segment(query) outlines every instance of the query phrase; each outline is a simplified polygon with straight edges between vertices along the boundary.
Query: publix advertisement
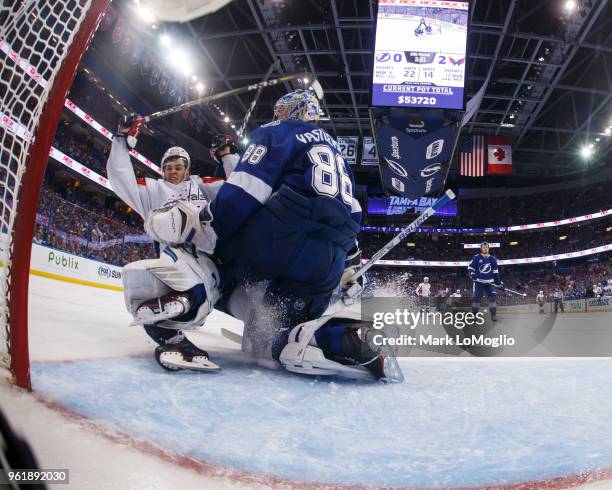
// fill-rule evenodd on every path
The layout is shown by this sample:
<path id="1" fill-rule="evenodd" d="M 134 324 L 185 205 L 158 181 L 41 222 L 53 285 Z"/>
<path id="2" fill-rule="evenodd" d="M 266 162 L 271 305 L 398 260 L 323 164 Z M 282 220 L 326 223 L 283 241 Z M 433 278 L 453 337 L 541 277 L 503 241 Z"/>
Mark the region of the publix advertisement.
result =
<path id="1" fill-rule="evenodd" d="M 60 276 L 73 282 L 110 289 L 119 290 L 123 289 L 122 278 L 122 268 L 81 257 L 40 245 L 34 244 L 32 249 L 31 268 L 33 274 L 49 277 Z"/>
<path id="2" fill-rule="evenodd" d="M 67 281 L 79 284 L 114 290 L 123 290 L 122 275 L 122 267 L 112 265 L 81 257 L 37 244 L 33 244 L 30 265 L 30 272 L 34 275 Z M 0 234 L 0 262 L 4 261 L 4 252 L 6 240 L 6 234 Z"/>

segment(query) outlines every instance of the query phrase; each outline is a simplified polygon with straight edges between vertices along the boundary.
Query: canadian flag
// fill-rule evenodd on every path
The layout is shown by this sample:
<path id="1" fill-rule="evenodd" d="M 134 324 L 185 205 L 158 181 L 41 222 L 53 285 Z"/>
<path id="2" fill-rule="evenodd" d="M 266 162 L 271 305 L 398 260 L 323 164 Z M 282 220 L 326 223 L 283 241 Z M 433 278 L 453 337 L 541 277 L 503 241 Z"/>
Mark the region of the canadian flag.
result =
<path id="1" fill-rule="evenodd" d="M 489 136 L 487 141 L 488 151 L 488 174 L 512 174 L 512 141 L 510 137 Z"/>

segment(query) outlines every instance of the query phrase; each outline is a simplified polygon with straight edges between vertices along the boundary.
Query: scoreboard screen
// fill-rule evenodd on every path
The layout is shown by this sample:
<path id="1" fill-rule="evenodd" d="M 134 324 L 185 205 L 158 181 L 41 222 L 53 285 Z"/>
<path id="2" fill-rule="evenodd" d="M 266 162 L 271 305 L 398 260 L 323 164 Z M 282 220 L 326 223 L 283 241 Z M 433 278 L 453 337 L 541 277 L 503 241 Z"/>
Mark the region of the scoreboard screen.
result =
<path id="1" fill-rule="evenodd" d="M 372 106 L 413 107 L 453 109 L 463 109 L 469 9 L 469 2 L 440 0 L 379 0 L 378 8 L 373 69 Z"/>

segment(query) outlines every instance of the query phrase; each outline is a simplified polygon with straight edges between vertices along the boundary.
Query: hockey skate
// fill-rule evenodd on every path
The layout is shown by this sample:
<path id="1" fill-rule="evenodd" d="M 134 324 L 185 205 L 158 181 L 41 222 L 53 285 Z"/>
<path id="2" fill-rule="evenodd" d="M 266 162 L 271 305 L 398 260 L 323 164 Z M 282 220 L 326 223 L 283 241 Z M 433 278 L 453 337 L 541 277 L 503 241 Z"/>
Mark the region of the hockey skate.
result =
<path id="1" fill-rule="evenodd" d="M 402 382 L 404 378 L 396 359 L 390 349 L 380 347 L 375 345 L 373 339 L 375 335 L 381 335 L 381 332 L 370 327 L 349 327 L 344 333 L 342 337 L 342 342 L 343 356 L 336 356 L 334 360 L 342 364 L 360 366 L 366 368 L 372 375 L 377 380 L 385 382 Z"/>
<path id="2" fill-rule="evenodd" d="M 405 379 L 392 351 L 386 347 L 376 346 L 373 342 L 374 335 L 384 335 L 382 332 L 356 322 L 357 317 L 347 313 L 343 318 L 326 316 L 299 325 L 293 328 L 289 336 L 288 344 L 284 347 L 279 359 L 282 365 L 289 371 L 302 374 L 315 375 L 336 375 L 354 379 L 375 380 L 385 382 L 400 383 Z M 312 343 L 316 330 L 330 326 L 342 328 L 341 343 L 341 353 L 334 355 L 325 347 L 320 347 Z"/>
<path id="3" fill-rule="evenodd" d="M 191 292 L 186 292 L 182 293 L 176 292 L 171 292 L 163 296 L 146 301 L 138 307 L 134 316 L 134 320 L 129 326 L 157 323 L 164 320 L 178 317 L 186 313 L 190 310 L 193 301 Z"/>
<path id="4" fill-rule="evenodd" d="M 210 361 L 207 352 L 199 348 L 192 343 L 185 337 L 180 342 L 172 343 L 168 343 L 158 346 L 155 351 L 155 357 L 158 363 L 165 369 L 171 371 L 185 370 L 204 371 L 217 371 L 221 369 L 218 365 Z"/>

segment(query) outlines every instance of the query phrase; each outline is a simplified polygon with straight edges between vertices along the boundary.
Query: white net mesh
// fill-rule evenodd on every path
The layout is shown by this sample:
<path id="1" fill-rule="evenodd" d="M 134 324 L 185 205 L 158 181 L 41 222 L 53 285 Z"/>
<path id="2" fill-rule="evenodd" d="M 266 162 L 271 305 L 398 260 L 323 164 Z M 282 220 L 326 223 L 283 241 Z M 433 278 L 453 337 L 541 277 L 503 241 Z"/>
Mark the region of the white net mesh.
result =
<path id="1" fill-rule="evenodd" d="M 57 121 L 41 120 L 41 115 L 51 89 L 74 38 L 91 4 L 92 0 L 56 0 L 52 2 L 44 0 L 3 2 L 0 8 L 0 170 L 0 362 L 3 368 L 10 366 L 11 356 L 10 336 L 11 324 L 9 310 L 11 295 L 11 262 L 15 223 L 19 212 L 19 191 L 26 168 L 28 156 L 35 132 L 39 124 L 57 125 Z M 24 308 L 28 305 L 18 305 Z"/>

